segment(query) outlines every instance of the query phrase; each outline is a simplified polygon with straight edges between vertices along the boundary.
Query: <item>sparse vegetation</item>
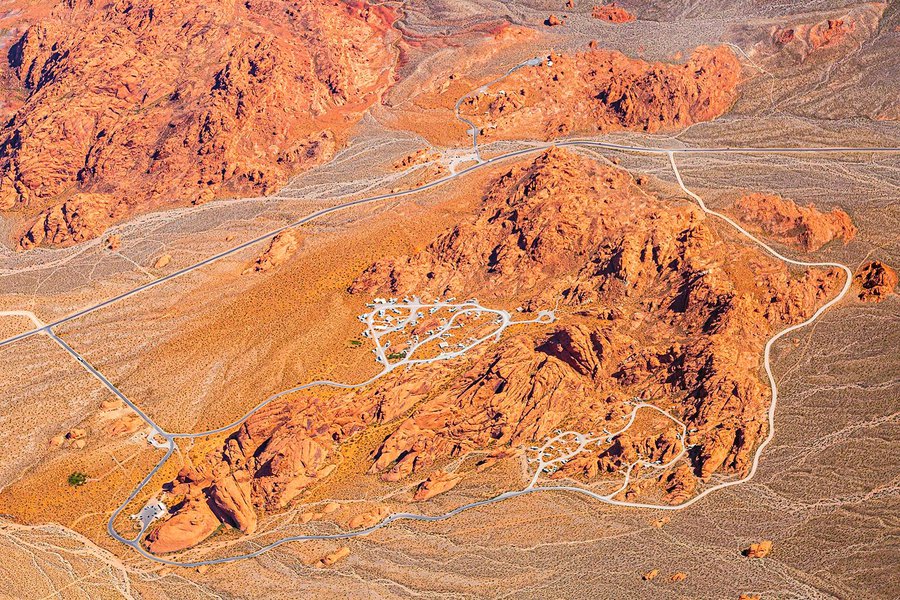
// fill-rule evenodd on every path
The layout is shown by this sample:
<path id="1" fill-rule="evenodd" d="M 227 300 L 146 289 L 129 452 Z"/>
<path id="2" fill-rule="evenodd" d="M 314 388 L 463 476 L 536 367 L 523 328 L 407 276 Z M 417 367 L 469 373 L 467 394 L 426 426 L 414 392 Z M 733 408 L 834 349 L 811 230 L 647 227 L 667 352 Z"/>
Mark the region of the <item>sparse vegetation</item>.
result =
<path id="1" fill-rule="evenodd" d="M 357 348 L 361 346 L 362 344 L 363 343 L 359 340 L 354 339 L 349 341 L 349 346 L 352 348 Z"/>
<path id="2" fill-rule="evenodd" d="M 67 481 L 70 486 L 75 487 L 79 487 L 85 484 L 88 479 L 88 475 L 80 472 L 72 472 L 68 477 Z"/>
<path id="3" fill-rule="evenodd" d="M 406 357 L 406 352 L 397 352 L 386 355 L 389 360 L 401 360 Z"/>

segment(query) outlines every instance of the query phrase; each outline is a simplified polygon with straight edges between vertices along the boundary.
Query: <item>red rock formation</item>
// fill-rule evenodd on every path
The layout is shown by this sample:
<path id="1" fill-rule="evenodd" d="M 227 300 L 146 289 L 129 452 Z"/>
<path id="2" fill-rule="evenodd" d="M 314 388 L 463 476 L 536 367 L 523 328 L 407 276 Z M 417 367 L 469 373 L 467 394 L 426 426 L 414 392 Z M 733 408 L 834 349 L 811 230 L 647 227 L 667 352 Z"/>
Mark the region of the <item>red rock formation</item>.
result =
<path id="1" fill-rule="evenodd" d="M 592 432 L 618 425 L 628 412 L 625 402 L 636 396 L 654 400 L 693 429 L 689 442 L 698 446 L 688 459 L 627 495 L 676 503 L 692 497 L 710 475 L 744 474 L 767 427 L 768 387 L 759 381 L 760 353 L 772 331 L 805 318 L 835 290 L 840 278 L 837 271 L 812 271 L 800 278 L 755 248 L 726 242 L 697 206 L 664 202 L 638 188 L 628 173 L 555 148 L 497 178 L 476 213 L 438 237 L 420 253 L 376 263 L 357 279 L 350 291 L 364 295 L 401 295 L 514 298 L 529 310 L 561 303 L 559 323 L 512 330 L 497 344 L 479 346 L 462 359 L 391 372 L 370 386 L 322 399 L 310 393 L 269 404 L 249 418 L 201 468 L 213 482 L 241 470 L 251 474 L 250 502 L 258 511 L 282 508 L 333 469 L 344 443 L 372 427 L 394 424 L 371 457 L 370 473 L 390 482 L 429 472 L 433 464 L 477 450 L 501 457 L 541 440 L 560 427 Z M 578 455 L 556 473 L 587 481 L 620 476 L 621 470 L 637 459 L 670 461 L 680 452 L 679 429 L 658 414 L 609 443 Z M 422 500 L 452 485 L 457 476 L 435 473 L 415 493 Z M 172 493 L 200 490 L 209 496 L 211 484 L 192 472 L 180 474 Z M 375 509 L 350 519 L 350 528 L 368 527 L 384 518 L 387 509 Z"/>
<path id="2" fill-rule="evenodd" d="M 869 2 L 855 5 L 833 14 L 824 19 L 812 22 L 798 22 L 773 28 L 771 34 L 772 44 L 774 51 L 784 51 L 802 61 L 813 55 L 818 55 L 828 49 L 850 48 L 854 44 L 858 44 L 870 36 L 878 29 L 881 18 L 887 6 L 885 2 Z"/>
<path id="3" fill-rule="evenodd" d="M 634 21 L 636 17 L 625 9 L 614 2 L 609 4 L 594 6 L 592 12 L 593 18 L 619 24 Z"/>
<path id="4" fill-rule="evenodd" d="M 302 243 L 302 236 L 295 230 L 286 230 L 276 235 L 275 235 L 266 248 L 257 258 L 251 267 L 245 270 L 244 273 L 251 272 L 267 272 L 279 266 L 289 259 L 295 253 Z"/>
<path id="5" fill-rule="evenodd" d="M 854 275 L 854 284 L 857 298 L 865 302 L 880 302 L 894 293 L 900 279 L 897 272 L 892 268 L 880 261 L 874 260 L 861 265 Z"/>
<path id="6" fill-rule="evenodd" d="M 331 566 L 350 555 L 351 551 L 349 547 L 344 546 L 326 555 L 321 561 L 321 566 Z"/>
<path id="7" fill-rule="evenodd" d="M 462 480 L 462 475 L 439 470 L 433 472 L 425 481 L 420 484 L 414 496 L 413 500 L 417 502 L 428 500 L 453 488 Z"/>
<path id="8" fill-rule="evenodd" d="M 736 88 L 740 75 L 740 63 L 728 46 L 714 48 L 699 47 L 685 64 L 652 63 L 626 57 L 619 52 L 595 49 L 571 55 L 552 55 L 544 65 L 519 69 L 491 91 L 470 97 L 460 107 L 460 112 L 481 126 L 486 136 L 521 137 L 533 134 L 551 138 L 577 131 L 608 131 L 631 129 L 653 132 L 679 129 L 696 122 L 713 119 L 725 112 L 736 98 Z"/>
<path id="9" fill-rule="evenodd" d="M 841 239 L 846 243 L 855 237 L 857 230 L 848 214 L 841 209 L 835 208 L 824 214 L 811 204 L 805 207 L 799 206 L 791 200 L 775 195 L 752 193 L 739 199 L 733 206 L 732 210 L 741 222 L 762 231 L 783 243 L 800 248 L 808 252 L 817 250 L 834 239 Z"/>
<path id="10" fill-rule="evenodd" d="M 556 16 L 552 14 L 545 20 L 544 24 L 551 27 L 560 26 L 564 24 L 562 20 L 561 20 Z"/>
<path id="11" fill-rule="evenodd" d="M 257 516 L 251 502 L 251 476 L 246 470 L 240 470 L 216 479 L 210 487 L 208 494 L 213 503 L 215 511 L 223 521 L 228 523 L 246 533 L 252 533 L 256 530 L 257 522 Z"/>
<path id="12" fill-rule="evenodd" d="M 783 45 L 793 42 L 803 36 L 811 51 L 826 47 L 839 45 L 844 39 L 846 35 L 855 30 L 855 24 L 841 19 L 827 19 L 809 26 L 802 26 L 795 28 L 786 28 L 776 29 L 772 36 L 776 43 Z"/>
<path id="13" fill-rule="evenodd" d="M 212 7 L 199 0 L 129 0 L 106 5 L 86 0 L 65 0 L 21 35 L 9 52 L 13 79 L 20 86 L 5 93 L 26 97 L 0 130 L 0 210 L 15 210 L 32 222 L 20 240 L 22 249 L 42 245 L 65 246 L 96 236 L 115 221 L 155 207 L 202 201 L 221 195 L 271 193 L 290 175 L 332 155 L 346 131 L 387 86 L 393 57 L 385 39 L 394 17 L 388 8 L 352 3 L 226 0 Z"/>
<path id="14" fill-rule="evenodd" d="M 753 543 L 742 553 L 749 558 L 763 558 L 769 555 L 771 552 L 773 544 L 771 540 L 763 540 L 757 543 Z"/>
<path id="15" fill-rule="evenodd" d="M 156 554 L 160 554 L 179 551 L 193 546 L 207 538 L 219 527 L 220 523 L 207 504 L 204 498 L 198 497 L 187 502 L 177 509 L 177 514 L 166 521 L 159 527 L 151 532 L 147 539 L 147 546 L 150 551 Z"/>

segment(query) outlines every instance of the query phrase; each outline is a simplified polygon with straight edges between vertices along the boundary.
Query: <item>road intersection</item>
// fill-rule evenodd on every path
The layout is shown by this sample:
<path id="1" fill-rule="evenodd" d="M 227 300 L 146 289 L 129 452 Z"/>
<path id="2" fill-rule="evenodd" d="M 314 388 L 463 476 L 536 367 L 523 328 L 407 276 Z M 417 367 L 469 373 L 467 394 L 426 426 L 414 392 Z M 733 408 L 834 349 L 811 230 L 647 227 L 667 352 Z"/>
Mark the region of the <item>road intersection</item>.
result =
<path id="1" fill-rule="evenodd" d="M 190 567 L 231 562 L 257 556 L 288 542 L 311 540 L 339 540 L 368 535 L 398 520 L 443 521 L 468 510 L 537 492 L 562 492 L 583 494 L 610 505 L 661 510 L 680 510 L 692 505 L 714 491 L 746 482 L 756 474 L 762 452 L 775 436 L 775 415 L 778 392 L 770 361 L 771 347 L 782 337 L 809 325 L 846 296 L 852 281 L 852 273 L 846 265 L 830 262 L 805 262 L 786 257 L 751 234 L 727 216 L 707 208 L 702 198 L 685 187 L 675 157 L 682 154 L 768 154 L 849 153 L 900 154 L 900 148 L 808 147 L 743 147 L 673 148 L 615 144 L 589 139 L 567 139 L 535 144 L 483 160 L 478 145 L 478 127 L 458 113 L 461 103 L 473 93 L 482 91 L 522 66 L 540 64 L 538 57 L 517 65 L 495 80 L 460 98 L 455 105 L 455 116 L 470 128 L 476 164 L 414 188 L 349 201 L 320 210 L 174 272 L 48 323 L 28 311 L 3 311 L 0 315 L 30 318 L 35 328 L 0 341 L 0 348 L 36 335 L 46 335 L 70 355 L 87 371 L 140 416 L 150 428 L 148 440 L 154 447 L 165 451 L 164 456 L 108 519 L 108 534 L 150 560 L 165 564 Z M 789 264 L 810 268 L 837 268 L 845 273 L 845 282 L 839 293 L 821 307 L 808 319 L 774 334 L 765 345 L 763 363 L 770 385 L 772 399 L 768 411 L 768 434 L 755 452 L 750 470 L 744 477 L 712 485 L 683 503 L 662 505 L 632 502 L 616 499 L 629 486 L 633 469 L 639 466 L 660 469 L 668 468 L 685 455 L 685 425 L 674 416 L 653 405 L 643 402 L 635 403 L 625 426 L 615 433 L 593 436 L 571 431 L 561 432 L 545 442 L 535 463 L 535 473 L 526 487 L 460 506 L 441 515 L 395 513 L 369 528 L 332 534 L 289 536 L 242 555 L 200 561 L 180 562 L 153 555 L 141 546 L 141 539 L 151 522 L 164 514 L 158 504 L 148 503 L 140 514 L 141 531 L 132 539 L 121 536 L 115 529 L 115 521 L 176 451 L 176 439 L 198 438 L 225 432 L 238 426 L 265 405 L 288 394 L 317 386 L 351 389 L 368 385 L 396 368 L 455 358 L 492 338 L 497 339 L 510 325 L 552 323 L 555 318 L 553 311 L 542 311 L 533 319 L 515 322 L 505 310 L 484 308 L 475 300 L 458 303 L 447 301 L 424 303 L 418 299 L 386 300 L 370 305 L 371 311 L 362 317 L 369 336 L 374 341 L 376 360 L 384 366 L 382 372 L 366 381 L 355 384 L 327 381 L 314 381 L 282 391 L 266 399 L 238 420 L 218 428 L 200 432 L 169 433 L 157 424 L 98 370 L 54 332 L 54 328 L 112 305 L 268 240 L 281 232 L 350 208 L 421 193 L 439 187 L 475 171 L 507 160 L 539 152 L 553 146 L 602 149 L 666 156 L 681 190 L 696 202 L 705 213 L 721 220 L 774 257 Z M 681 452 L 663 465 L 640 458 L 626 468 L 624 483 L 613 492 L 604 495 L 578 485 L 539 485 L 541 473 L 567 461 L 593 444 L 610 442 L 629 430 L 640 410 L 656 410 L 680 427 Z M 428 344 L 441 340 L 460 317 L 476 313 L 496 316 L 498 327 L 487 335 L 466 342 L 456 349 L 428 358 L 417 358 L 416 352 Z M 386 346 L 379 343 L 384 337 L 408 329 L 431 308 L 438 310 L 455 308 L 454 315 L 436 332 L 408 345 L 399 360 L 391 359 Z M 543 458 L 549 446 L 571 437 L 577 449 L 547 460 Z M 399 310 L 400 318 L 389 324 L 378 318 Z"/>

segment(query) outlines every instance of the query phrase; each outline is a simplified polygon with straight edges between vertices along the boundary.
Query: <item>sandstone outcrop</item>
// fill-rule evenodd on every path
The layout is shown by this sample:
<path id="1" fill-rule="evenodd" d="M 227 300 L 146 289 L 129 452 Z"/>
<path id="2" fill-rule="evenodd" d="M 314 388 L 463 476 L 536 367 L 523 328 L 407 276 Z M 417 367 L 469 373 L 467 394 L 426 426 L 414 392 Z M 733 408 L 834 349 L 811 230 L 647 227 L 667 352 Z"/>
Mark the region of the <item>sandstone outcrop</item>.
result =
<path id="1" fill-rule="evenodd" d="M 551 27 L 560 26 L 565 23 L 555 15 L 551 14 L 545 21 L 544 24 Z"/>
<path id="2" fill-rule="evenodd" d="M 796 22 L 788 25 L 773 27 L 771 31 L 771 43 L 775 51 L 782 51 L 792 56 L 799 62 L 825 53 L 828 49 L 850 49 L 853 45 L 860 44 L 878 30 L 880 21 L 887 6 L 885 2 L 868 2 L 854 5 L 832 14 L 826 18 L 813 21 Z"/>
<path id="3" fill-rule="evenodd" d="M 559 322 L 509 331 L 498 343 L 480 345 L 462 358 L 393 371 L 369 386 L 322 398 L 309 391 L 263 406 L 193 471 L 180 474 L 171 493 L 199 492 L 210 499 L 214 482 L 240 471 L 250 474 L 249 503 L 257 511 L 278 510 L 300 497 L 309 486 L 325 479 L 340 459 L 343 444 L 376 426 L 390 426 L 369 458 L 369 475 L 397 483 L 420 473 L 428 478 L 414 494 L 422 501 L 456 484 L 458 476 L 432 471 L 435 464 L 473 451 L 489 452 L 487 460 L 515 456 L 523 447 L 546 439 L 557 427 L 591 432 L 614 427 L 630 412 L 626 402 L 637 396 L 661 406 L 688 425 L 693 449 L 686 460 L 626 491 L 626 497 L 676 504 L 693 497 L 709 477 L 744 475 L 767 428 L 768 387 L 759 378 L 762 348 L 773 331 L 806 318 L 834 292 L 842 281 L 838 270 L 811 270 L 800 277 L 752 246 L 732 244 L 718 234 L 717 227 L 693 203 L 667 203 L 638 188 L 626 170 L 598 164 L 568 151 L 552 148 L 530 162 L 512 168 L 492 182 L 475 214 L 462 219 L 417 254 L 376 262 L 356 279 L 349 291 L 362 296 L 479 297 L 532 311 L 559 303 Z M 636 459 L 670 461 L 680 452 L 679 430 L 669 418 L 641 415 L 641 423 L 613 441 L 577 455 L 553 476 L 593 482 L 618 477 Z M 348 527 L 355 529 L 377 524 L 390 512 L 383 506 L 349 518 Z"/>
<path id="4" fill-rule="evenodd" d="M 256 530 L 257 522 L 257 516 L 250 500 L 251 492 L 251 478 L 248 472 L 244 470 L 240 470 L 216 479 L 210 487 L 208 494 L 213 503 L 215 512 L 226 522 L 246 533 L 252 533 Z"/>
<path id="5" fill-rule="evenodd" d="M 861 265 L 854 275 L 854 289 L 858 299 L 867 302 L 880 302 L 894 293 L 900 280 L 897 273 L 894 269 L 880 261 L 874 260 Z"/>
<path id="6" fill-rule="evenodd" d="M 156 269 L 161 269 L 165 267 L 170 263 L 172 258 L 170 254 L 163 254 L 157 258 L 152 267 Z"/>
<path id="7" fill-rule="evenodd" d="M 27 221 L 20 247 L 71 245 L 98 235 L 113 222 L 154 208 L 202 201 L 221 196 L 271 193 L 291 175 L 333 155 L 348 130 L 389 85 L 394 53 L 388 45 L 394 15 L 390 8 L 358 2 L 224 1 L 212 7 L 199 0 L 128 0 L 107 5 L 86 0 L 64 0 L 20 35 L 8 53 L 10 79 L 15 85 L 4 94 L 25 97 L 0 130 L 0 210 L 19 212 Z"/>
<path id="8" fill-rule="evenodd" d="M 428 500 L 453 488 L 462 480 L 462 475 L 439 470 L 434 472 L 423 482 L 419 486 L 413 497 L 413 501 L 419 502 Z"/>
<path id="9" fill-rule="evenodd" d="M 266 248 L 257 258 L 252 266 L 245 270 L 245 273 L 250 272 L 266 272 L 276 268 L 285 262 L 298 250 L 302 243 L 302 236 L 299 232 L 289 229 L 275 235 Z"/>
<path id="10" fill-rule="evenodd" d="M 753 543 L 744 551 L 744 555 L 749 558 L 763 558 L 769 555 L 771 552 L 773 545 L 772 541 L 768 540 L 763 540 L 757 543 Z"/>
<path id="11" fill-rule="evenodd" d="M 331 566 L 350 555 L 351 551 L 349 547 L 344 546 L 328 554 L 321 559 L 321 565 L 326 567 Z"/>
<path id="12" fill-rule="evenodd" d="M 486 137 L 516 138 L 531 135 L 549 139 L 575 132 L 606 132 L 626 129 L 652 132 L 676 130 L 697 122 L 713 119 L 726 112 L 736 98 L 741 69 L 739 61 L 727 46 L 714 48 L 699 47 L 684 64 L 652 63 L 627 57 L 619 52 L 599 49 L 573 54 L 553 54 L 540 66 L 521 68 L 488 91 L 467 98 L 460 106 L 460 113 L 479 125 Z"/>
<path id="13" fill-rule="evenodd" d="M 147 539 L 147 549 L 156 554 L 161 554 L 179 551 L 193 546 L 207 538 L 220 526 L 220 520 L 215 516 L 204 498 L 196 497 L 178 508 L 176 514 L 150 533 Z"/>
<path id="14" fill-rule="evenodd" d="M 390 513 L 388 509 L 384 507 L 377 507 L 355 516 L 349 520 L 348 527 L 352 530 L 369 528 L 383 521 Z"/>
<path id="15" fill-rule="evenodd" d="M 636 17 L 624 8 L 613 2 L 608 4 L 593 6 L 592 13 L 593 18 L 613 23 L 619 24 L 634 21 Z"/>
<path id="16" fill-rule="evenodd" d="M 647 572 L 642 575 L 642 579 L 646 581 L 651 581 L 659 575 L 660 571 L 659 569 L 653 569 Z"/>
<path id="17" fill-rule="evenodd" d="M 837 207 L 826 213 L 821 212 L 813 205 L 799 206 L 791 200 L 775 195 L 752 193 L 739 198 L 731 209 L 741 222 L 762 231 L 783 243 L 802 249 L 808 252 L 817 250 L 832 240 L 839 239 L 846 243 L 855 237 L 857 230 L 848 214 Z"/>

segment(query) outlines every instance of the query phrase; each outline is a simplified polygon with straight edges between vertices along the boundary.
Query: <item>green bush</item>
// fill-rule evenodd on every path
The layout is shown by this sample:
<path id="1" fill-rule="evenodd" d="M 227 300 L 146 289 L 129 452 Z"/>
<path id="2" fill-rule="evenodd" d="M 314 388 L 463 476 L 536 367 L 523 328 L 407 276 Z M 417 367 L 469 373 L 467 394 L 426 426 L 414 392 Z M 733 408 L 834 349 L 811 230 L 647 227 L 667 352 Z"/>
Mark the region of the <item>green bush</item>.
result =
<path id="1" fill-rule="evenodd" d="M 68 485 L 75 487 L 79 487 L 83 485 L 87 482 L 88 475 L 80 472 L 74 472 L 69 475 L 68 480 Z"/>

